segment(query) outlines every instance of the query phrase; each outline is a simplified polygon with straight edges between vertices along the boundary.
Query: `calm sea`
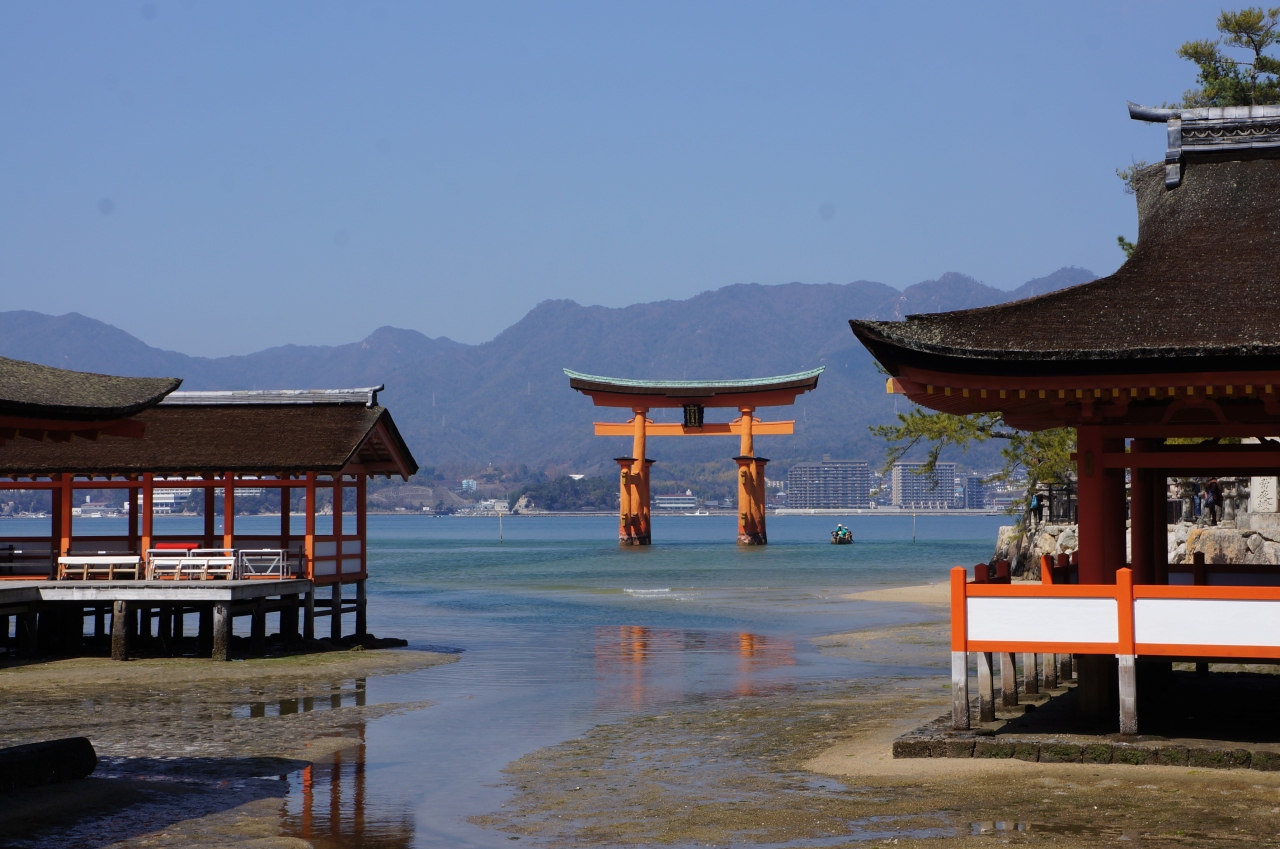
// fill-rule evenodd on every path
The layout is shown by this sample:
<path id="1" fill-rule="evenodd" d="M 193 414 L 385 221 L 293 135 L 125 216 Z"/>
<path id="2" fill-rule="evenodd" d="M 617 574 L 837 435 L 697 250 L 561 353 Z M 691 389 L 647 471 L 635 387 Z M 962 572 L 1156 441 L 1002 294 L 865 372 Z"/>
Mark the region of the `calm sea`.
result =
<path id="1" fill-rule="evenodd" d="M 404 637 L 415 647 L 461 652 L 458 664 L 364 681 L 363 697 L 371 703 L 431 700 L 432 708 L 378 719 L 359 729 L 365 745 L 335 766 L 316 768 L 305 791 L 299 776 L 291 776 L 285 815 L 288 829 L 323 846 L 510 847 L 507 836 L 471 826 L 466 817 L 496 809 L 506 798 L 500 769 L 521 755 L 577 736 L 596 724 L 692 698 L 748 694 L 787 684 L 898 672 L 819 654 L 808 641 L 814 636 L 896 622 L 912 613 L 899 605 L 844 601 L 841 595 L 862 589 L 946 580 L 948 568 L 989 559 L 1002 517 L 919 517 L 901 516 L 874 515 L 843 518 L 857 540 L 851 547 L 828 544 L 837 517 L 770 517 L 768 547 L 738 548 L 733 517 L 655 516 L 652 547 L 618 549 L 615 519 L 602 517 L 506 518 L 499 529 L 498 519 L 370 516 L 369 625 L 376 635 Z M 237 527 L 248 533 L 278 527 L 278 518 L 238 518 Z M 84 534 L 107 528 L 114 520 L 82 520 Z M 163 518 L 158 529 L 163 532 L 193 519 Z"/>

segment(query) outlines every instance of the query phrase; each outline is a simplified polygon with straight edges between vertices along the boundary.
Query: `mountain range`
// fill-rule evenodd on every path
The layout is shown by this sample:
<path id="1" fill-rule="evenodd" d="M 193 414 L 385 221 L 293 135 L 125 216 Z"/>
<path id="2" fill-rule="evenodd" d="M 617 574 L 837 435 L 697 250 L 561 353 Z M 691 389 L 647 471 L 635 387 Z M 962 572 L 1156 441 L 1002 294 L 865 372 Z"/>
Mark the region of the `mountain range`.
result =
<path id="1" fill-rule="evenodd" d="M 954 272 L 901 290 L 870 280 L 841 284 L 731 285 L 684 300 L 668 300 L 615 308 L 584 306 L 568 300 L 546 300 L 492 340 L 474 346 L 387 325 L 358 342 L 334 346 L 280 346 L 241 356 L 203 358 L 155 348 L 122 330 L 76 313 L 54 316 L 28 311 L 0 312 L 0 355 L 64 368 L 131 376 L 174 376 L 184 378 L 183 389 L 321 388 L 387 385 L 382 397 L 421 465 L 455 469 L 520 464 L 551 473 L 613 468 L 609 458 L 627 453 L 627 440 L 594 438 L 591 421 L 625 419 L 624 411 L 594 408 L 590 400 L 570 390 L 562 368 L 616 377 L 670 379 L 761 377 L 826 366 L 816 391 L 800 397 L 794 408 L 761 411 L 762 418 L 795 418 L 795 436 L 759 438 L 758 452 L 776 459 L 772 469 L 826 454 L 877 461 L 884 453 L 866 426 L 891 420 L 902 399 L 885 394 L 883 377 L 848 328 L 848 318 L 899 319 L 909 314 L 979 307 L 1029 297 L 1095 279 L 1091 272 L 1069 266 L 1007 292 Z M 693 464 L 734 455 L 738 447 L 723 439 L 653 440 L 649 452 L 661 461 Z M 656 420 L 677 420 L 677 410 L 653 413 Z"/>

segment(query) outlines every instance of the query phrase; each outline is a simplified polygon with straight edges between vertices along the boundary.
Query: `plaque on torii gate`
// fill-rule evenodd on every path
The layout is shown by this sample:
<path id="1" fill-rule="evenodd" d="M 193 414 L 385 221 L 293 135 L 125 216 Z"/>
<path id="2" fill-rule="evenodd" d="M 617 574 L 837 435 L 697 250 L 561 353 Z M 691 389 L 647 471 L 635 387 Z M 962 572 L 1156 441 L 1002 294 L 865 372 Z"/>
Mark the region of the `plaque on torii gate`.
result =
<path id="1" fill-rule="evenodd" d="M 756 379 L 696 381 L 651 381 L 594 376 L 564 369 L 572 388 L 592 398 L 594 405 L 630 409 L 635 416 L 626 422 L 595 422 L 597 436 L 632 436 L 633 442 L 632 456 L 615 458 L 620 467 L 620 545 L 648 545 L 651 541 L 649 469 L 654 461 L 646 458 L 646 439 L 650 436 L 740 436 L 740 454 L 733 458 L 738 465 L 738 544 L 766 545 L 764 466 L 769 460 L 755 455 L 754 435 L 788 435 L 794 433 L 794 421 L 765 422 L 753 417 L 759 407 L 792 405 L 798 395 L 815 389 L 823 367 L 795 374 Z M 653 408 L 683 408 L 684 417 L 681 423 L 656 423 L 646 417 Z M 741 415 L 729 423 L 704 422 L 704 411 L 706 407 L 736 408 Z"/>

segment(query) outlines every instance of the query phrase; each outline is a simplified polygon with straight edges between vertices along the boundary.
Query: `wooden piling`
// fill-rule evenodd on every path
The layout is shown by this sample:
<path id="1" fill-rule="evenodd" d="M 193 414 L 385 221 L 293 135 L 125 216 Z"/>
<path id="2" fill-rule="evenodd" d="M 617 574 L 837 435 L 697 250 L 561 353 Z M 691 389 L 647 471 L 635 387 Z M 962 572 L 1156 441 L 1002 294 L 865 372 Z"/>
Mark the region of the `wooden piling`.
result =
<path id="1" fill-rule="evenodd" d="M 952 677 L 952 697 L 953 730 L 968 730 L 970 726 L 969 695 L 968 684 L 968 653 L 953 651 L 951 655 Z"/>
<path id="2" fill-rule="evenodd" d="M 301 602 L 300 594 L 290 594 L 282 597 L 283 606 L 280 612 L 280 636 L 287 646 L 297 641 L 299 634 L 299 613 Z"/>
<path id="3" fill-rule="evenodd" d="M 111 660 L 122 661 L 128 660 L 130 636 L 129 620 L 133 612 L 129 609 L 129 603 L 125 601 L 117 601 L 113 603 L 111 638 Z"/>
<path id="4" fill-rule="evenodd" d="M 343 597 L 341 583 L 333 583 L 331 591 L 330 614 L 330 639 L 336 643 L 342 638 L 342 624 L 341 613 Z"/>
<path id="5" fill-rule="evenodd" d="M 1135 655 L 1119 655 L 1118 661 L 1120 733 L 1124 735 L 1138 735 L 1138 725 L 1136 701 L 1137 694 Z"/>
<path id="6" fill-rule="evenodd" d="M 214 602 L 212 613 L 212 659 L 216 661 L 230 661 L 230 647 L 232 632 L 232 614 L 230 602 Z"/>
<path id="7" fill-rule="evenodd" d="M 995 721 L 995 703 L 993 661 L 992 653 L 988 652 L 976 652 L 979 693 L 979 723 L 991 722 Z"/>
<path id="8" fill-rule="evenodd" d="M 250 650 L 251 654 L 259 656 L 266 653 L 266 598 L 260 598 L 255 601 L 251 617 L 251 635 Z"/>
<path id="9" fill-rule="evenodd" d="M 213 650 L 213 608 L 208 605 L 202 605 L 198 612 L 197 654 L 211 654 Z"/>
<path id="10" fill-rule="evenodd" d="M 1049 690 L 1054 689 L 1058 686 L 1057 676 L 1058 670 L 1058 656 L 1055 654 L 1047 654 L 1044 658 L 1043 670 L 1044 678 L 1044 687 Z"/>
<path id="11" fill-rule="evenodd" d="M 1018 690 L 1014 653 L 1006 652 L 1000 652 L 1002 704 L 1006 707 L 1010 707 L 1019 705 Z"/>
<path id="12" fill-rule="evenodd" d="M 311 641 L 315 639 L 315 592 L 314 585 L 312 589 L 304 594 L 304 610 L 303 639 L 307 641 Z"/>
<path id="13" fill-rule="evenodd" d="M 1039 682 L 1038 655 L 1034 653 L 1023 653 L 1023 662 L 1024 690 L 1026 694 L 1034 695 L 1039 693 Z"/>
<path id="14" fill-rule="evenodd" d="M 362 579 L 356 582 L 356 610 L 355 635 L 358 639 L 362 639 L 366 636 L 367 628 L 367 611 L 366 580 Z"/>

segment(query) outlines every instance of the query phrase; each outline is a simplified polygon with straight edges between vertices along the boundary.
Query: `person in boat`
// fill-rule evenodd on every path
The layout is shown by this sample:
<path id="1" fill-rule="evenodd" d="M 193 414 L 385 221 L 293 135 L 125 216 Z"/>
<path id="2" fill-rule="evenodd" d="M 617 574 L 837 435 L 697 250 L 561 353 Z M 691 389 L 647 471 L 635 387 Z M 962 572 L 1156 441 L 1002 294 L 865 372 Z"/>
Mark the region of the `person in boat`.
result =
<path id="1" fill-rule="evenodd" d="M 832 538 L 833 542 L 838 542 L 845 539 L 849 539 L 851 536 L 851 531 L 840 522 L 832 533 Z"/>

